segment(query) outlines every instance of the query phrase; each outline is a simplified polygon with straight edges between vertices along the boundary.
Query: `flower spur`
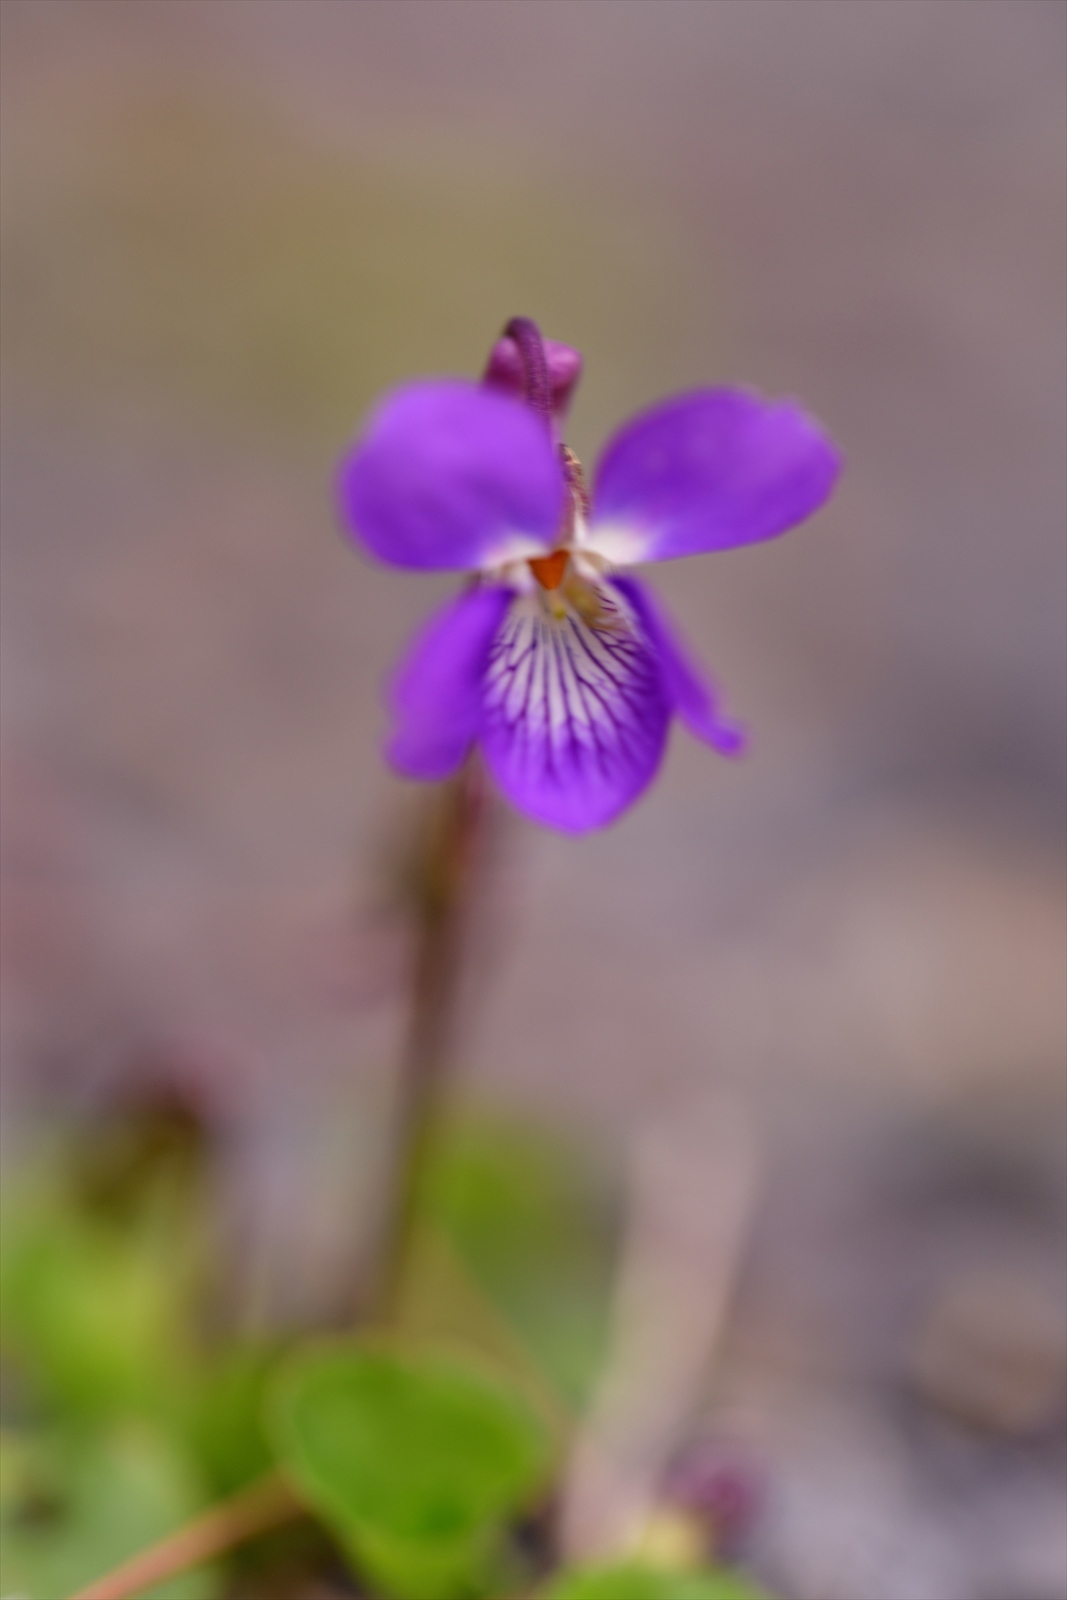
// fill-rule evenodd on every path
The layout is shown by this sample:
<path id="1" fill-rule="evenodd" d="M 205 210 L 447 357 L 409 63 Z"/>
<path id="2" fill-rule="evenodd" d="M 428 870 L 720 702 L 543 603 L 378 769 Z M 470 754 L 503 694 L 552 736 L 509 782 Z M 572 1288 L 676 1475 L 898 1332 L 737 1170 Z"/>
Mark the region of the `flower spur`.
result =
<path id="1" fill-rule="evenodd" d="M 812 514 L 829 496 L 840 466 L 836 449 L 814 421 L 790 401 L 769 402 L 739 388 L 700 389 L 662 401 L 625 423 L 603 450 L 589 497 L 577 459 L 559 440 L 559 428 L 582 366 L 577 351 L 541 338 L 535 324 L 517 317 L 494 348 L 483 381 L 427 380 L 403 386 L 384 398 L 340 466 L 338 493 L 343 522 L 378 559 L 410 569 L 471 571 L 475 580 L 425 624 L 393 680 L 390 698 L 395 721 L 387 752 L 396 770 L 415 779 L 444 779 L 478 743 L 496 783 L 516 807 L 540 822 L 575 834 L 610 823 L 647 788 L 661 765 L 671 715 L 723 755 L 737 755 L 745 743 L 741 730 L 721 714 L 714 689 L 692 662 L 650 590 L 620 567 L 731 548 L 773 537 Z"/>

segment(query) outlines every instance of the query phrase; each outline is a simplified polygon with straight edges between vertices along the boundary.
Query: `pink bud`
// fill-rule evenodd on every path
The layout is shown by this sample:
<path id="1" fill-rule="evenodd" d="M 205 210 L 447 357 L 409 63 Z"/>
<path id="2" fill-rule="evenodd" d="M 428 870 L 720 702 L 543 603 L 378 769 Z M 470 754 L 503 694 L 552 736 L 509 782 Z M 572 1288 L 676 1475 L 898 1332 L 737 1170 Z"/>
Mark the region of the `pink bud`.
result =
<path id="1" fill-rule="evenodd" d="M 761 1463 L 746 1450 L 732 1442 L 707 1440 L 690 1445 L 669 1469 L 665 1488 L 668 1501 L 704 1518 L 710 1526 L 716 1553 L 726 1559 L 733 1557 L 744 1542 L 766 1499 L 766 1475 Z"/>

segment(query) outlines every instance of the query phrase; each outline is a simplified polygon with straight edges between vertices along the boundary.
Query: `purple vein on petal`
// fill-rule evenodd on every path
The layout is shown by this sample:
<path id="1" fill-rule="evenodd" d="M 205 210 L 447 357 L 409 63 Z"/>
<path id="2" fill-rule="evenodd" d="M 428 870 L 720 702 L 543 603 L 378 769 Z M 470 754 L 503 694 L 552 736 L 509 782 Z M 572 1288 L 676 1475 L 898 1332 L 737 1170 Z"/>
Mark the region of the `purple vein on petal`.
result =
<path id="1" fill-rule="evenodd" d="M 608 625 L 594 627 L 573 612 L 557 619 L 539 611 L 536 598 L 516 606 L 494 643 L 485 672 L 482 737 L 487 761 L 502 789 L 517 806 L 539 820 L 575 833 L 609 822 L 641 792 L 654 775 L 662 754 L 669 711 L 653 652 L 620 603 L 607 594 L 602 595 Z"/>

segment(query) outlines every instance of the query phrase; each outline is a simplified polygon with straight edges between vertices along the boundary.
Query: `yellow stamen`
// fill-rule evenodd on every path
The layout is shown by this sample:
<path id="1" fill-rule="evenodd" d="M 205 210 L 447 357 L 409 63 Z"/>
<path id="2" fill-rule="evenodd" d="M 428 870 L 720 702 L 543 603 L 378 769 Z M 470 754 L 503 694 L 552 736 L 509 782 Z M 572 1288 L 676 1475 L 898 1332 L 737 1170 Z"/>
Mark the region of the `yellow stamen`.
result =
<path id="1" fill-rule="evenodd" d="M 594 628 L 603 626 L 608 616 L 599 596 L 593 585 L 572 573 L 568 575 L 563 587 L 563 593 L 578 614 L 587 625 Z"/>

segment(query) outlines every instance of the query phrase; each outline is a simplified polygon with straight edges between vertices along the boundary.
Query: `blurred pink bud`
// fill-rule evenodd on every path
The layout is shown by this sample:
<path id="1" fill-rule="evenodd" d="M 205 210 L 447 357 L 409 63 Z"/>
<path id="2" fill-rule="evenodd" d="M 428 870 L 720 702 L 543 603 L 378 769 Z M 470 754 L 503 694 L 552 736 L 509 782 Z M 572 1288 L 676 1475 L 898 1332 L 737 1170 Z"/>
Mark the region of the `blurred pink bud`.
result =
<path id="1" fill-rule="evenodd" d="M 760 1512 L 766 1497 L 766 1475 L 759 1463 L 746 1451 L 733 1443 L 704 1441 L 687 1447 L 668 1471 L 664 1492 L 668 1501 L 701 1517 L 709 1526 L 716 1557 L 729 1559 L 736 1555 Z"/>

